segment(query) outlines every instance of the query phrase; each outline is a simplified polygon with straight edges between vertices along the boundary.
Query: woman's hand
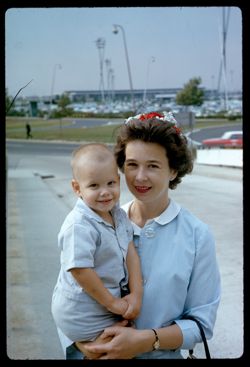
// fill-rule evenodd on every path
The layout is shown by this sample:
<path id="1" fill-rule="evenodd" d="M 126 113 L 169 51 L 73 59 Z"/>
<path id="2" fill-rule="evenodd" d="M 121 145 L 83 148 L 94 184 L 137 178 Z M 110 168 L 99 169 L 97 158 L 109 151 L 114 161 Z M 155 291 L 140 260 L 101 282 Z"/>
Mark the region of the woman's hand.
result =
<path id="1" fill-rule="evenodd" d="M 86 349 L 86 345 L 90 346 L 91 344 L 96 345 L 94 344 L 100 345 L 104 344 L 108 342 L 113 338 L 108 336 L 106 338 L 102 336 L 102 334 L 96 338 L 95 341 L 91 342 L 75 342 L 75 347 L 76 345 L 77 349 L 81 351 L 86 359 L 98 359 L 103 355 L 102 353 L 98 353 L 92 352 Z M 123 321 L 119 321 L 113 325 L 116 326 L 125 327 L 128 323 L 128 321 L 126 320 L 121 320 Z"/>
<path id="2" fill-rule="evenodd" d="M 103 355 L 100 353 L 93 353 L 85 349 L 86 345 L 94 343 L 103 344 L 104 344 L 111 340 L 113 338 L 109 337 L 108 337 L 104 339 L 99 336 L 99 337 L 96 338 L 94 342 L 75 342 L 75 344 L 76 348 L 82 352 L 84 356 L 85 359 L 89 359 L 89 360 L 94 359 L 98 359 Z"/>
<path id="3" fill-rule="evenodd" d="M 96 342 L 88 343 L 85 347 L 87 351 L 92 353 L 101 354 L 101 357 L 97 357 L 96 359 L 130 359 L 134 357 L 141 352 L 140 347 L 140 343 L 143 350 L 143 341 L 137 338 L 140 332 L 132 327 L 128 327 L 114 326 L 105 329 L 100 338 L 106 339 L 111 337 L 112 340 L 104 344 L 97 344 Z"/>

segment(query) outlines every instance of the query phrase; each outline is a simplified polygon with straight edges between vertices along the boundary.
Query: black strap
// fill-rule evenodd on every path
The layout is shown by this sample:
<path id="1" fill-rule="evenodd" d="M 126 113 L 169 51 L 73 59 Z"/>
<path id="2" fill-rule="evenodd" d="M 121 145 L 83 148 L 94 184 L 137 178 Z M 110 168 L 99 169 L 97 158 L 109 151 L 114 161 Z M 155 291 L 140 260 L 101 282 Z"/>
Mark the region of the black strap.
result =
<path id="1" fill-rule="evenodd" d="M 199 328 L 202 338 L 202 339 L 204 346 L 206 357 L 207 359 L 211 359 L 211 358 L 207 342 L 205 334 L 202 326 L 200 322 L 192 316 L 184 316 L 183 319 L 188 319 L 192 320 L 196 323 Z M 189 352 L 191 356 L 194 350 L 190 350 Z"/>

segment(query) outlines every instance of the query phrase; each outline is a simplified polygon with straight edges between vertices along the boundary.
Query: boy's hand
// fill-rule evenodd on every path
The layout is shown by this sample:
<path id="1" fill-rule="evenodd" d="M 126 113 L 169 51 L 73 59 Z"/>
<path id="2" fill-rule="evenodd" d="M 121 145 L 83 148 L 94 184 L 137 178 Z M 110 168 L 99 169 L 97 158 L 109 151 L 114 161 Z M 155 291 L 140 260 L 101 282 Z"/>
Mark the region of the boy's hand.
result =
<path id="1" fill-rule="evenodd" d="M 124 319 L 134 319 L 139 315 L 141 307 L 141 297 L 138 296 L 138 295 L 131 293 L 122 298 L 128 302 L 128 307 L 124 314 L 122 315 Z"/>
<path id="2" fill-rule="evenodd" d="M 127 311 L 129 305 L 125 298 L 115 298 L 115 296 L 112 303 L 108 308 L 108 310 L 113 313 L 115 314 L 122 315 Z"/>

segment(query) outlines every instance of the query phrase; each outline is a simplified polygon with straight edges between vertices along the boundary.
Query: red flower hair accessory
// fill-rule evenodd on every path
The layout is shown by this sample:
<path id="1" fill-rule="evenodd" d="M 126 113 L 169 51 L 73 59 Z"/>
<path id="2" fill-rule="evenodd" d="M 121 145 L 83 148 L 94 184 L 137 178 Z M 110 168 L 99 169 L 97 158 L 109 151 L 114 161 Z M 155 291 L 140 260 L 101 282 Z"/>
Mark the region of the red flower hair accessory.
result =
<path id="1" fill-rule="evenodd" d="M 172 126 L 175 130 L 178 135 L 181 133 L 181 129 L 177 126 L 178 124 L 172 113 L 173 112 L 166 112 L 164 111 L 163 113 L 153 112 L 142 114 L 137 115 L 133 117 L 129 117 L 126 121 L 125 119 L 125 124 L 127 124 L 131 121 L 136 119 L 142 121 L 150 119 L 155 118 L 163 122 L 166 122 L 171 123 Z"/>
<path id="2" fill-rule="evenodd" d="M 142 121 L 146 119 L 159 118 L 161 119 L 164 118 L 164 115 L 156 112 L 150 112 L 150 113 L 138 115 L 139 116 L 138 119 Z"/>

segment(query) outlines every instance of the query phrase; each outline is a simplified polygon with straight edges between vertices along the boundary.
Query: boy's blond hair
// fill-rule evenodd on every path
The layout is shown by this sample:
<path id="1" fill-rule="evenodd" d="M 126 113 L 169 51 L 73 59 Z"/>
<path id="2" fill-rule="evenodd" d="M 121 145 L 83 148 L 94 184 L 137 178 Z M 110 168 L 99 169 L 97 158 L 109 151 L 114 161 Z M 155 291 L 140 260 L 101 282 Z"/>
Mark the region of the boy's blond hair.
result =
<path id="1" fill-rule="evenodd" d="M 93 165 L 97 160 L 97 162 L 101 162 L 105 161 L 109 159 L 113 160 L 116 166 L 115 158 L 114 155 L 107 145 L 106 145 L 102 143 L 89 143 L 87 144 L 83 144 L 78 147 L 72 152 L 71 165 L 73 177 L 76 178 L 78 169 L 82 167 L 84 165 L 84 161 L 85 159 L 89 159 L 93 161 Z"/>

